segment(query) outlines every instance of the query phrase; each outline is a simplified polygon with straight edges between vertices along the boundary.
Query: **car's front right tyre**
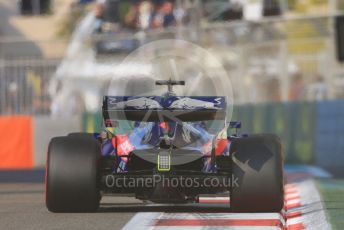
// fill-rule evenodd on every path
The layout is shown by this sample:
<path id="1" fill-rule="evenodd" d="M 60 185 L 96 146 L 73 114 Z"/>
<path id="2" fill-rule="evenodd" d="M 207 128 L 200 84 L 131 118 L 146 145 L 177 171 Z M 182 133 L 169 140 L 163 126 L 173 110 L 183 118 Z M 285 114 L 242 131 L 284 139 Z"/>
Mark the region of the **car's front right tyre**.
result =
<path id="1" fill-rule="evenodd" d="M 99 181 L 98 174 L 100 150 L 100 146 L 99 142 L 91 138 L 60 137 L 56 137 L 51 140 L 48 148 L 46 172 L 46 205 L 49 211 L 54 212 L 93 212 L 97 210 L 99 206 L 100 196 L 98 181 Z"/>

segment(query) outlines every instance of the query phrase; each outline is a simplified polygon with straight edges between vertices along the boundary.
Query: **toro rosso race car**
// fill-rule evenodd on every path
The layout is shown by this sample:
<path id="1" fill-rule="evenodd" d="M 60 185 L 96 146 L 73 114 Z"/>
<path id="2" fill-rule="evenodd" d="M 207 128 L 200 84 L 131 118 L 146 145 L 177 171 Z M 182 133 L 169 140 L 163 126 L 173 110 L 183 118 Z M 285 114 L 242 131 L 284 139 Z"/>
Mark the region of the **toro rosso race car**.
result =
<path id="1" fill-rule="evenodd" d="M 282 148 L 279 138 L 272 134 L 249 135 L 241 135 L 236 131 L 230 134 L 227 130 L 240 128 L 241 122 L 226 122 L 227 103 L 225 97 L 190 97 L 176 96 L 172 90 L 172 85 L 184 85 L 185 81 L 156 81 L 156 85 L 168 85 L 168 92 L 161 96 L 104 96 L 102 112 L 105 130 L 100 133 L 72 133 L 67 136 L 53 138 L 49 144 L 46 177 L 46 205 L 51 212 L 89 212 L 97 210 L 102 196 L 108 194 L 132 195 L 139 199 L 159 203 L 178 203 L 197 202 L 200 194 L 227 194 L 231 197 L 229 210 L 233 212 L 279 212 L 284 205 L 283 166 Z"/>

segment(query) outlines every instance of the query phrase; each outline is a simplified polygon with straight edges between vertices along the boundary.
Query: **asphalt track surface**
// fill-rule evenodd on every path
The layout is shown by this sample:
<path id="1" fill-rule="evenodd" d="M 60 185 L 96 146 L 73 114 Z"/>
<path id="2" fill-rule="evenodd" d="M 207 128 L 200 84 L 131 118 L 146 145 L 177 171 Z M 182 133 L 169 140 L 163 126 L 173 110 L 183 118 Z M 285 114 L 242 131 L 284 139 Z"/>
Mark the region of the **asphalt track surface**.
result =
<path id="1" fill-rule="evenodd" d="M 51 213 L 46 209 L 44 201 L 44 185 L 40 183 L 0 183 L 0 229 L 108 229 L 206 229 L 287 229 L 291 230 L 312 229 L 330 229 L 325 217 L 323 208 L 312 179 L 302 174 L 290 175 L 289 182 L 286 186 L 286 208 L 280 213 L 259 214 L 255 213 L 247 214 L 229 213 L 228 207 L 230 202 L 228 197 L 204 197 L 200 200 L 200 204 L 180 205 L 167 205 L 145 204 L 140 201 L 130 197 L 103 197 L 101 207 L 97 213 Z"/>
<path id="2" fill-rule="evenodd" d="M 140 212 L 142 208 L 142 202 L 132 198 L 114 197 L 107 197 L 103 199 L 101 209 L 96 213 L 85 213 L 81 214 L 63 213 L 61 214 L 51 213 L 46 209 L 44 201 L 44 184 L 7 184 L 0 184 L 0 229 L 25 229 L 29 230 L 46 229 L 105 229 L 119 229 L 127 223 L 136 212 Z M 116 203 L 116 205 L 112 205 L 108 203 Z"/>

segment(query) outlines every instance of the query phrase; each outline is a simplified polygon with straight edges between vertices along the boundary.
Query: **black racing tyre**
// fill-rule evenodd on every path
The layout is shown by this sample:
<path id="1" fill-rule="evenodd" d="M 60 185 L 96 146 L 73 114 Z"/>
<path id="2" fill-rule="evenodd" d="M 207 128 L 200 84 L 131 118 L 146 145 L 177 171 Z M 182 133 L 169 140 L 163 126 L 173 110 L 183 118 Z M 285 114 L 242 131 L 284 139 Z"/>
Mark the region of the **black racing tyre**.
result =
<path id="1" fill-rule="evenodd" d="M 70 133 L 69 132 L 68 137 L 79 138 L 90 138 L 94 139 L 94 137 L 92 133 L 78 132 L 73 132 L 75 133 Z"/>
<path id="2" fill-rule="evenodd" d="M 254 135 L 247 137 L 240 138 L 232 140 L 231 147 L 231 168 L 233 176 L 233 180 L 237 180 L 238 184 L 232 183 L 230 191 L 230 203 L 231 211 L 236 212 L 278 212 L 284 207 L 284 194 L 283 171 L 283 159 L 282 146 L 280 140 L 276 135 L 264 134 L 260 135 Z"/>
<path id="3" fill-rule="evenodd" d="M 83 138 L 65 137 L 56 137 L 51 140 L 48 149 L 47 163 L 46 170 L 46 205 L 49 211 L 54 212 L 92 212 L 98 210 L 100 198 L 98 171 L 99 172 L 100 144 L 95 140 Z"/>

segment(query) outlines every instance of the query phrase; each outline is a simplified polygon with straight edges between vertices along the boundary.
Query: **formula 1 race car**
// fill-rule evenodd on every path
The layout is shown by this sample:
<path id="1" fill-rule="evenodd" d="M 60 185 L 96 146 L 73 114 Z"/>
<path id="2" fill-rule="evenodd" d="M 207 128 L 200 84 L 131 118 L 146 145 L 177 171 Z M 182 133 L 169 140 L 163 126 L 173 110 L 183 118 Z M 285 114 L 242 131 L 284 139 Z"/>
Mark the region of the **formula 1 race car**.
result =
<path id="1" fill-rule="evenodd" d="M 90 212 L 98 209 L 103 194 L 130 194 L 139 199 L 159 203 L 178 203 L 197 202 L 200 194 L 230 194 L 230 211 L 235 212 L 279 212 L 284 206 L 283 159 L 281 143 L 278 137 L 272 134 L 240 135 L 237 130 L 231 134 L 227 131 L 231 128 L 238 129 L 242 127 L 240 122 L 226 122 L 227 106 L 226 97 L 190 97 L 176 96 L 172 90 L 173 85 L 185 85 L 184 81 L 157 81 L 155 85 L 168 85 L 168 92 L 161 96 L 104 96 L 102 112 L 105 130 L 100 133 L 72 133 L 67 136 L 53 138 L 49 144 L 46 177 L 46 205 L 51 212 Z"/>

